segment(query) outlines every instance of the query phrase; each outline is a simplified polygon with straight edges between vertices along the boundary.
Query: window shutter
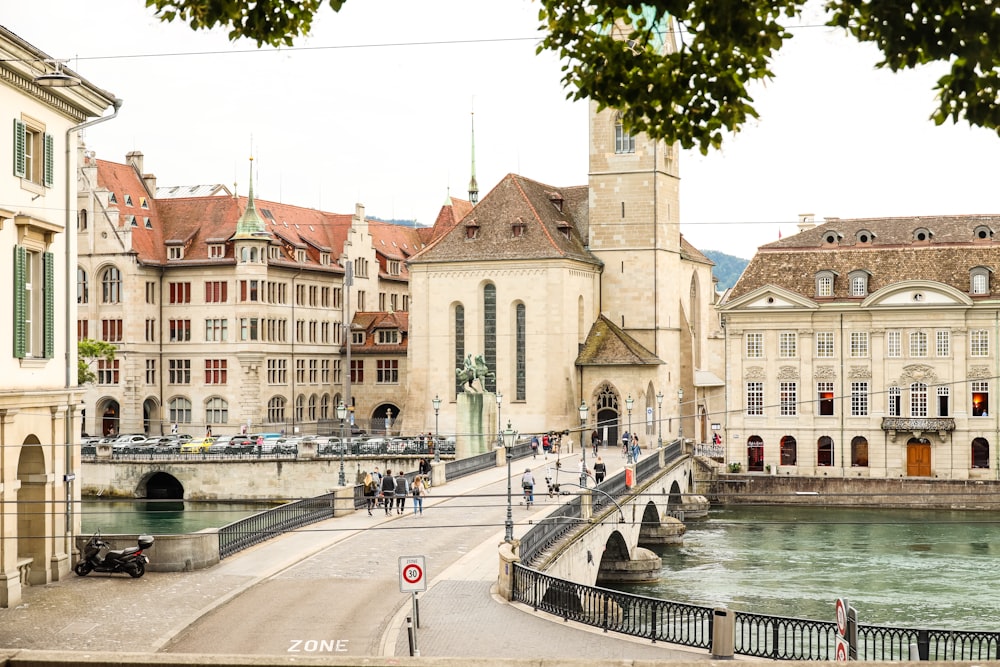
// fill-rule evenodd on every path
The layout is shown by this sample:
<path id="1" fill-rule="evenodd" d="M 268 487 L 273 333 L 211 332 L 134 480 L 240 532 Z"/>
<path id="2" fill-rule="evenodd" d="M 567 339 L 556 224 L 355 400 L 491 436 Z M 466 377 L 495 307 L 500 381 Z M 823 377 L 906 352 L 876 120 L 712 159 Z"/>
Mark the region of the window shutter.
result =
<path id="1" fill-rule="evenodd" d="M 26 130 L 24 121 L 14 118 L 14 138 L 13 142 L 14 154 L 14 176 L 23 178 L 26 177 Z"/>
<path id="2" fill-rule="evenodd" d="M 54 156 L 54 136 L 45 132 L 43 136 L 44 150 L 44 185 L 47 187 L 52 187 L 54 183 L 54 173 L 55 169 Z"/>
<path id="3" fill-rule="evenodd" d="M 43 255 L 44 309 L 43 336 L 44 358 L 49 359 L 54 358 L 55 312 L 55 278 L 54 274 L 55 260 L 54 254 L 46 251 Z"/>
<path id="4" fill-rule="evenodd" d="M 21 246 L 14 246 L 14 285 L 13 304 L 14 308 L 13 315 L 13 338 L 14 346 L 13 353 L 15 358 L 22 359 L 26 357 L 26 341 L 25 310 L 26 306 L 25 295 L 25 281 L 26 249 Z"/>

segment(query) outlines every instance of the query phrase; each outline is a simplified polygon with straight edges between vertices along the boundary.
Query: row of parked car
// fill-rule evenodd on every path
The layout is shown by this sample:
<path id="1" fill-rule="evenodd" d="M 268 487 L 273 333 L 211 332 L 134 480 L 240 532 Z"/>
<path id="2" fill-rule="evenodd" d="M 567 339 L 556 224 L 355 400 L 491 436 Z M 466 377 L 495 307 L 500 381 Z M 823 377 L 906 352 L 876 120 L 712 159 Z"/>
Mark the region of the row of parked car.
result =
<path id="1" fill-rule="evenodd" d="M 440 438 L 434 441 L 429 438 L 350 437 L 346 438 L 318 436 L 284 436 L 279 433 L 261 433 L 246 435 L 226 435 L 195 438 L 186 434 L 148 437 L 142 434 L 130 434 L 114 437 L 97 438 L 93 437 L 82 439 L 83 455 L 95 454 L 97 444 L 111 444 L 114 455 L 168 454 L 224 454 L 231 455 L 254 454 L 273 454 L 296 455 L 303 441 L 309 440 L 315 443 L 317 453 L 321 456 L 358 455 L 403 455 L 434 454 L 435 450 L 441 454 L 455 454 L 455 438 Z"/>

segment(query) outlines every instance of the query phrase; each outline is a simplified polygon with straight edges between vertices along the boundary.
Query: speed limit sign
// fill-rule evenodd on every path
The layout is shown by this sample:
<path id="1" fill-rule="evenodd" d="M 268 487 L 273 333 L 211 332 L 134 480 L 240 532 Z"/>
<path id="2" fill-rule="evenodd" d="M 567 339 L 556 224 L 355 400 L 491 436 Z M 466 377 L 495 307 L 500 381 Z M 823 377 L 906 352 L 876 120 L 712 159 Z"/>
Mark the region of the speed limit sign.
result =
<path id="1" fill-rule="evenodd" d="M 426 590 L 426 579 L 425 560 L 424 556 L 412 556 L 410 557 L 399 557 L 399 578 L 400 592 L 421 592 Z"/>

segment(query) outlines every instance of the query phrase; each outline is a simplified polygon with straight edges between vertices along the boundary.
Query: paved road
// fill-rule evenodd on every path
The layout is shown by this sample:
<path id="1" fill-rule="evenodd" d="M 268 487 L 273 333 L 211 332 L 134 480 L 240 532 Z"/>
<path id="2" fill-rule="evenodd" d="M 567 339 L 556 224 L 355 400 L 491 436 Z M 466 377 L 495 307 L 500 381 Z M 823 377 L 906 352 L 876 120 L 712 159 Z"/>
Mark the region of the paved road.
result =
<path id="1" fill-rule="evenodd" d="M 357 513 L 315 524 L 232 557 L 211 569 L 186 573 L 148 573 L 142 580 L 94 575 L 27 589 L 21 606 L 0 611 L 0 647 L 17 648 L 189 653 L 290 655 L 302 651 L 339 653 L 346 656 L 409 655 L 405 621 L 411 597 L 398 591 L 398 556 L 425 555 L 430 587 L 421 597 L 421 626 L 416 635 L 421 656 L 469 656 L 709 659 L 705 653 L 633 640 L 573 626 L 497 599 L 491 593 L 498 565 L 496 546 L 502 541 L 506 504 L 506 470 L 500 467 L 461 479 L 433 490 L 422 517 Z M 530 515 L 547 513 L 558 500 L 540 496 L 536 508 L 515 507 L 515 536 L 525 531 Z M 563 457 L 563 476 L 578 469 L 578 456 Z M 548 460 L 527 460 L 541 482 Z M 616 452 L 606 457 L 611 472 L 621 468 L 622 462 Z M 515 470 L 515 484 L 525 464 L 523 460 Z"/>

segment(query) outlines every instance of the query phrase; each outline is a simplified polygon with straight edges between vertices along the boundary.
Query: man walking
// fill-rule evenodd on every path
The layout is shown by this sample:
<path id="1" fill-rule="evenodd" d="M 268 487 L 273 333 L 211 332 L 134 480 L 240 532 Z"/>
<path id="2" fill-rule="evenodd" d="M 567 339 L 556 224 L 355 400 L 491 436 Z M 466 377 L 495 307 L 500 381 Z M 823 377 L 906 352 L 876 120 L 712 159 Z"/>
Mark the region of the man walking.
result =
<path id="1" fill-rule="evenodd" d="M 383 501 L 383 505 L 385 510 L 385 516 L 389 515 L 393 506 L 393 500 L 395 492 L 395 482 L 391 472 L 388 468 L 382 479 L 382 484 L 381 488 Z"/>
<path id="2" fill-rule="evenodd" d="M 407 480 L 403 472 L 400 469 L 395 480 L 395 485 L 394 492 L 396 500 L 396 506 L 397 514 L 403 514 L 405 507 L 405 503 L 409 490 Z"/>

